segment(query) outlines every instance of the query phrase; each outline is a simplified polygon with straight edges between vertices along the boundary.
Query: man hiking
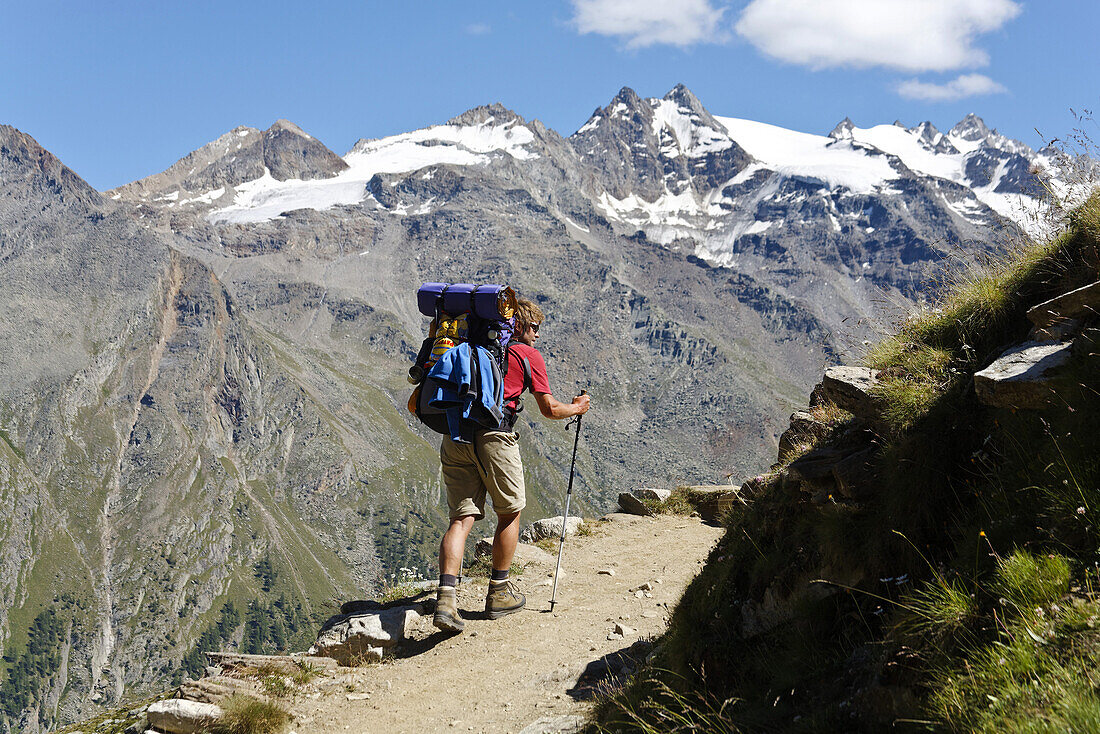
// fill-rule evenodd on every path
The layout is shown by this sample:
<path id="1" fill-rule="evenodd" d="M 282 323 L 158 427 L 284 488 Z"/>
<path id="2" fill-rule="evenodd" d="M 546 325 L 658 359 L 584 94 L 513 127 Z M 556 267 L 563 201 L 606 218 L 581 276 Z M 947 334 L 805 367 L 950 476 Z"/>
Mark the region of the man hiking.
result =
<path id="1" fill-rule="evenodd" d="M 440 545 L 440 573 L 434 624 L 444 631 L 461 632 L 465 625 L 457 609 L 455 588 L 468 535 L 475 521 L 483 516 L 486 496 L 490 497 L 497 520 L 492 549 L 492 570 L 485 609 L 491 620 L 522 610 L 526 600 L 508 577 L 519 534 L 519 516 L 525 504 L 524 474 L 516 434 L 512 429 L 523 391 L 527 389 L 533 394 L 543 417 L 562 419 L 587 412 L 590 402 L 588 395 L 577 396 L 570 404 L 558 402 L 551 393 L 544 358 L 534 347 L 544 316 L 538 305 L 523 297 L 517 302 L 513 340 L 508 349 L 508 367 L 503 386 L 505 420 L 501 430 L 477 430 L 473 444 L 458 443 L 445 434 L 440 451 L 443 476 L 447 491 L 450 523 Z"/>

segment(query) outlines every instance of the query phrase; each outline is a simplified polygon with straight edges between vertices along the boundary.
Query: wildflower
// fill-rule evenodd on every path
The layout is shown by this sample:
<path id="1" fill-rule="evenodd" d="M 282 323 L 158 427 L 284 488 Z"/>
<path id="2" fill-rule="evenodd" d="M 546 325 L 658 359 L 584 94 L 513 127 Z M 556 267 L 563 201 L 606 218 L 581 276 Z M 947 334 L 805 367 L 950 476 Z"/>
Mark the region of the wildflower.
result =
<path id="1" fill-rule="evenodd" d="M 986 534 L 983 529 L 979 532 L 979 536 L 984 538 L 985 536 L 986 538 Z"/>
<path id="2" fill-rule="evenodd" d="M 1078 515 L 1084 515 L 1085 513 L 1085 507 L 1083 506 L 1079 506 L 1076 511 Z"/>

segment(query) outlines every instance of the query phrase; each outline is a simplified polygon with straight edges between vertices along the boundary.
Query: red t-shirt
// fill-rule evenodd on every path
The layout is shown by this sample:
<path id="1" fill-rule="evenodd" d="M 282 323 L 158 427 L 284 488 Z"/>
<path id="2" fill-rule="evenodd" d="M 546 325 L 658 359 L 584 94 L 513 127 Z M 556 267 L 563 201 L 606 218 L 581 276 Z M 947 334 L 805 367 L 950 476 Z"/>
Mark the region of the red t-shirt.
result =
<path id="1" fill-rule="evenodd" d="M 519 399 L 524 387 L 524 372 L 521 360 L 526 357 L 531 369 L 531 392 L 550 394 L 551 390 L 549 384 L 545 362 L 542 356 L 535 348 L 519 342 L 515 342 L 509 346 L 508 355 L 508 369 L 504 379 L 503 393 L 505 405 L 509 405 L 514 408 L 519 403 Z"/>

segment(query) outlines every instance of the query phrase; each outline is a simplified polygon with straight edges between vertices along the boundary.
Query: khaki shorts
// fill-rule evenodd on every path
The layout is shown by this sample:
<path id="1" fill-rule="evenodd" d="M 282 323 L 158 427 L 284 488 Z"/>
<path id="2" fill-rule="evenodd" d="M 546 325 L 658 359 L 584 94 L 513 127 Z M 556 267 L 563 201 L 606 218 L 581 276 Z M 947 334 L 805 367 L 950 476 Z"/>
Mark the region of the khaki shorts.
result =
<path id="1" fill-rule="evenodd" d="M 444 436 L 440 451 L 443 476 L 447 491 L 450 520 L 468 516 L 483 517 L 486 494 L 491 497 L 493 510 L 499 515 L 515 514 L 525 507 L 525 488 L 523 468 L 516 433 L 500 431 L 478 431 L 474 444 L 455 443 L 449 436 Z"/>

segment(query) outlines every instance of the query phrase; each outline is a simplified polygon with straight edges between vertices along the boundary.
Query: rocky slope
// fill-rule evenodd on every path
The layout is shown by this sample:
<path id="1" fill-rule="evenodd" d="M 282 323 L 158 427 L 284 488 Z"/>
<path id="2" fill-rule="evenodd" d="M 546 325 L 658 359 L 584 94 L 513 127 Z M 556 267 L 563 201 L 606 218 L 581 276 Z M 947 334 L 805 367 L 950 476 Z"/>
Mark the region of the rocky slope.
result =
<path id="1" fill-rule="evenodd" d="M 905 303 L 918 296 L 921 276 L 951 242 L 981 244 L 1016 211 L 1002 189 L 1042 157 L 968 119 L 944 136 L 930 128 L 838 126 L 832 137 L 804 135 L 711 114 L 682 86 L 658 101 L 624 90 L 569 139 L 496 105 L 474 109 L 442 125 L 356 145 L 342 158 L 285 120 L 264 131 L 239 127 L 157 175 L 100 195 L 23 134 L 6 127 L 0 139 L 0 300 L 0 340 L 14 347 L 0 354 L 0 487 L 17 511 L 2 526 L 0 638 L 10 669 L 39 670 L 22 707 L 5 711 L 9 728 L 32 730 L 169 679 L 202 640 L 272 649 L 282 633 L 258 625 L 276 602 L 290 628 L 324 601 L 408 568 L 429 572 L 442 507 L 433 438 L 406 415 L 404 371 L 425 327 L 411 295 L 426 280 L 505 282 L 538 298 L 549 318 L 542 342 L 559 398 L 587 386 L 596 401 L 578 463 L 579 497 L 592 508 L 609 507 L 617 491 L 661 475 L 670 483 L 712 482 L 746 472 L 775 448 L 783 421 L 821 367 L 872 331 L 882 300 Z M 534 516 L 557 504 L 569 460 L 569 435 L 529 415 L 521 428 Z M 27 657 L 36 640 L 59 654 Z"/>
<path id="2" fill-rule="evenodd" d="M 1100 654 L 1095 558 L 1100 542 L 1097 526 L 1097 344 L 1100 334 L 1100 196 L 1096 193 L 1069 217 L 1060 236 L 961 278 L 937 310 L 918 314 L 872 352 L 865 366 L 831 367 L 782 437 L 776 465 L 740 488 L 744 505 L 734 505 L 725 518 L 727 531 L 676 611 L 654 668 L 599 712 L 599 731 L 634 730 L 631 710 L 660 730 L 688 731 L 676 723 L 691 719 L 703 729 L 742 727 L 796 731 L 873 731 L 908 726 L 947 731 L 1093 731 L 1100 725 L 1100 706 L 1092 680 Z"/>

